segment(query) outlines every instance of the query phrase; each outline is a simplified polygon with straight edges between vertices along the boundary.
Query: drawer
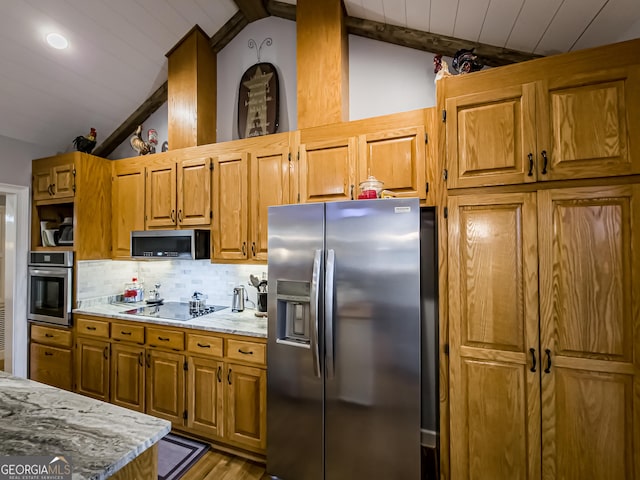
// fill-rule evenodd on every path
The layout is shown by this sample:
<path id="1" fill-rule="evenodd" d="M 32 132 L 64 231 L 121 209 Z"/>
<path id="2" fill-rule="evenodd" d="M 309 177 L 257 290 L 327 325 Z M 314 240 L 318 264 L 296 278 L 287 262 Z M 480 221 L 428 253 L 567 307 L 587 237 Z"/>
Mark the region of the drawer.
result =
<path id="1" fill-rule="evenodd" d="M 140 344 L 144 344 L 145 340 L 145 335 L 144 326 L 140 325 L 134 325 L 119 323 L 111 323 L 111 338 L 115 340 L 131 342 Z"/>
<path id="2" fill-rule="evenodd" d="M 70 391 L 72 390 L 72 353 L 70 349 L 64 349 L 32 343 L 30 347 L 29 379 L 47 384 Z"/>
<path id="3" fill-rule="evenodd" d="M 151 347 L 158 347 L 176 350 L 184 350 L 185 344 L 183 332 L 176 331 L 156 328 L 151 327 L 147 327 L 147 339 L 146 343 Z"/>
<path id="4" fill-rule="evenodd" d="M 65 330 L 36 325 L 31 325 L 31 341 L 42 344 L 66 347 L 70 348 L 72 345 L 72 334 L 71 330 Z"/>
<path id="5" fill-rule="evenodd" d="M 221 357 L 223 356 L 223 338 L 204 335 L 193 334 L 187 333 L 187 350 L 192 353 L 210 356 Z"/>
<path id="6" fill-rule="evenodd" d="M 229 339 L 227 339 L 226 355 L 228 359 L 239 360 L 256 364 L 266 365 L 266 344 L 248 341 L 244 341 Z"/>
<path id="7" fill-rule="evenodd" d="M 109 323 L 106 321 L 96 320 L 80 317 L 76 318 L 77 332 L 79 335 L 103 338 L 109 338 Z"/>

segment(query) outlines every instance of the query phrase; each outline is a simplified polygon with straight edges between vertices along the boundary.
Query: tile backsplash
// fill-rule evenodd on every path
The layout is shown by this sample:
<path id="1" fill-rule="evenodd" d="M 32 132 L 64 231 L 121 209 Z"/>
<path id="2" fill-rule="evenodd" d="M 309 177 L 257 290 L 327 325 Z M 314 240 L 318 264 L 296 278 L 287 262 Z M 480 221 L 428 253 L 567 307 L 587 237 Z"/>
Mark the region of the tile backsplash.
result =
<path id="1" fill-rule="evenodd" d="M 160 284 L 160 296 L 167 301 L 188 301 L 195 290 L 207 295 L 207 304 L 231 305 L 233 287 L 244 284 L 250 301 L 256 302 L 256 289 L 249 285 L 249 275 L 253 274 L 260 278 L 269 271 L 266 265 L 213 264 L 208 260 L 125 261 L 116 260 L 99 260 L 95 261 L 77 261 L 77 301 L 86 301 L 94 298 L 122 294 L 125 284 L 135 277 L 144 283 L 144 298 L 149 298 L 148 292 L 153 289 L 156 283 Z"/>

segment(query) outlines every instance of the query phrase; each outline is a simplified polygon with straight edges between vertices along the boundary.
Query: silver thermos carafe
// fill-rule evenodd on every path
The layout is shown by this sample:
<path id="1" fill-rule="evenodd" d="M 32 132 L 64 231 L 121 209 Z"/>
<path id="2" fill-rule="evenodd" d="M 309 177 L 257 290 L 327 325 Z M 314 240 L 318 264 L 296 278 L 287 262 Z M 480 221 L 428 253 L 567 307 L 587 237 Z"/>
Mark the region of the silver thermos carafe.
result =
<path id="1" fill-rule="evenodd" d="M 244 310 L 245 295 L 245 291 L 243 286 L 238 286 L 233 289 L 232 311 L 236 312 L 240 312 Z"/>

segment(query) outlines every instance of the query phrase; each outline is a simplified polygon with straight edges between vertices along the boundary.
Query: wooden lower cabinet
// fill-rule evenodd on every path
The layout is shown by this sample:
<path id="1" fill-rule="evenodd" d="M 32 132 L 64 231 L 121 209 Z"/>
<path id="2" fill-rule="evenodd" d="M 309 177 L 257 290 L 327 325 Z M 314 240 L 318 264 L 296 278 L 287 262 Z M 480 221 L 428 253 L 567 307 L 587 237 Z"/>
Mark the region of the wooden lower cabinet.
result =
<path id="1" fill-rule="evenodd" d="M 30 358 L 29 379 L 63 389 L 71 391 L 73 384 L 72 373 L 73 369 L 72 364 L 72 350 L 35 343 L 31 343 L 30 348 Z"/>
<path id="2" fill-rule="evenodd" d="M 72 335 L 71 329 L 52 327 L 35 324 L 32 324 L 30 330 L 30 350 L 29 379 L 63 389 L 71 391 L 73 387 Z"/>
<path id="3" fill-rule="evenodd" d="M 225 412 L 227 421 L 227 430 L 226 437 L 231 441 L 244 446 L 260 449 L 266 449 L 266 370 L 262 369 L 235 364 L 228 364 L 226 377 L 227 385 L 227 407 Z"/>
<path id="4" fill-rule="evenodd" d="M 123 344 L 114 342 L 111 346 L 111 403 L 144 413 L 145 409 L 145 347 Z"/>
<path id="5" fill-rule="evenodd" d="M 640 272 L 638 260 L 640 253 L 640 184 L 568 188 L 516 193 L 468 195 L 449 198 L 450 397 L 451 439 L 451 478 L 531 479 L 604 480 L 640 478 L 640 351 Z"/>
<path id="6" fill-rule="evenodd" d="M 147 349 L 146 412 L 151 415 L 171 421 L 174 426 L 181 427 L 184 423 L 184 419 L 186 415 L 185 404 L 185 358 L 184 354 Z"/>
<path id="7" fill-rule="evenodd" d="M 224 438 L 224 385 L 223 380 L 224 365 L 222 361 L 213 359 L 195 357 L 188 358 L 187 383 L 187 406 L 188 414 L 186 426 L 189 430 L 208 436 L 220 438 Z"/>
<path id="8" fill-rule="evenodd" d="M 110 398 L 109 394 L 110 368 L 110 343 L 105 340 L 99 340 L 91 338 L 78 337 L 76 340 L 76 349 L 75 392 L 92 397 L 103 401 L 108 402 Z"/>

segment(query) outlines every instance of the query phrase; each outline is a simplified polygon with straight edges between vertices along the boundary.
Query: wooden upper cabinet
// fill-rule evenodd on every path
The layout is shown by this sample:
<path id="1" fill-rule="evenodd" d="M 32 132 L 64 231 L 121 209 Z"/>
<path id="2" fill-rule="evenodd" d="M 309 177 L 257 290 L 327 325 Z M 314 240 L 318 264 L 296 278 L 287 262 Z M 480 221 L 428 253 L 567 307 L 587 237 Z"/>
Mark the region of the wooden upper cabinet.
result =
<path id="1" fill-rule="evenodd" d="M 637 109 L 640 104 L 640 67 L 635 66 L 553 77 L 539 83 L 540 111 L 538 118 L 538 179 L 545 180 L 600 177 L 640 173 L 640 140 L 637 133 L 640 129 L 640 114 Z"/>
<path id="2" fill-rule="evenodd" d="M 250 251 L 252 260 L 267 261 L 268 241 L 268 207 L 290 203 L 290 172 L 289 149 L 286 145 L 258 150 L 251 156 L 250 199 L 251 221 L 250 220 L 251 240 Z"/>
<path id="3" fill-rule="evenodd" d="M 146 227 L 175 227 L 177 223 L 176 198 L 176 172 L 177 168 L 175 162 L 169 162 L 164 164 L 155 166 L 148 166 L 146 169 L 146 188 L 145 197 Z"/>
<path id="4" fill-rule="evenodd" d="M 539 364 L 534 368 L 532 354 L 539 360 L 538 346 L 537 249 L 535 193 L 454 196 L 449 199 L 449 302 L 451 458 L 451 478 L 472 478 L 480 471 L 483 478 L 500 479 L 540 479 L 540 391 Z"/>
<path id="5" fill-rule="evenodd" d="M 631 479 L 640 476 L 640 459 L 638 455 L 640 438 L 640 325 L 640 273 L 638 257 L 640 250 L 640 184 L 617 186 L 573 188 L 538 192 L 538 223 L 545 228 L 539 228 L 540 276 L 540 345 L 545 354 L 542 360 L 542 469 L 544 479 Z"/>
<path id="6" fill-rule="evenodd" d="M 172 228 L 181 227 L 192 228 L 196 226 L 209 226 L 211 221 L 211 171 L 212 161 L 210 157 L 184 159 L 177 163 L 173 160 L 156 165 L 146 166 L 146 199 L 145 204 L 147 228 Z"/>
<path id="7" fill-rule="evenodd" d="M 213 183 L 213 205 L 214 209 L 212 227 L 213 260 L 247 260 L 249 251 L 248 238 L 248 174 L 249 154 L 245 152 L 219 155 L 214 160 Z"/>
<path id="8" fill-rule="evenodd" d="M 633 133 L 640 130 L 640 66 L 630 66 L 600 70 L 585 69 L 585 65 L 569 66 L 559 74 L 530 74 L 537 81 L 480 92 L 474 91 L 474 84 L 469 82 L 470 93 L 446 98 L 446 113 L 448 188 L 454 188 L 525 183 L 538 181 L 604 177 L 640 173 L 640 137 Z M 496 72 L 496 84 L 510 81 Z"/>
<path id="9" fill-rule="evenodd" d="M 177 220 L 180 227 L 206 226 L 210 225 L 211 221 L 211 180 L 212 160 L 208 157 L 203 158 L 184 160 L 178 164 L 177 177 Z"/>
<path id="10" fill-rule="evenodd" d="M 417 197 L 421 199 L 426 199 L 426 182 L 425 171 L 426 167 L 425 148 L 425 134 L 424 127 L 414 127 L 361 135 L 359 140 L 358 161 L 358 182 L 364 181 L 371 175 L 384 182 L 383 188 L 392 192 L 398 197 Z"/>
<path id="11" fill-rule="evenodd" d="M 40 200 L 57 199 L 73 197 L 75 193 L 75 168 L 73 162 L 60 164 L 52 157 L 53 161 L 43 160 L 34 162 L 32 167 L 33 185 L 33 200 Z"/>
<path id="12" fill-rule="evenodd" d="M 145 226 L 144 218 L 145 214 L 145 171 L 143 166 L 131 167 L 116 161 L 112 178 L 112 258 L 130 257 L 130 237 L 131 231 L 144 230 Z"/>
<path id="13" fill-rule="evenodd" d="M 300 203 L 346 200 L 356 198 L 357 194 L 356 176 L 357 156 L 357 137 L 352 137 L 339 139 L 300 144 L 299 177 L 299 183 Z"/>
<path id="14" fill-rule="evenodd" d="M 446 99 L 446 116 L 448 188 L 471 187 L 485 185 L 514 184 L 536 181 L 534 166 L 536 152 L 535 119 L 535 83 L 530 83 L 511 87 L 455 97 Z"/>

